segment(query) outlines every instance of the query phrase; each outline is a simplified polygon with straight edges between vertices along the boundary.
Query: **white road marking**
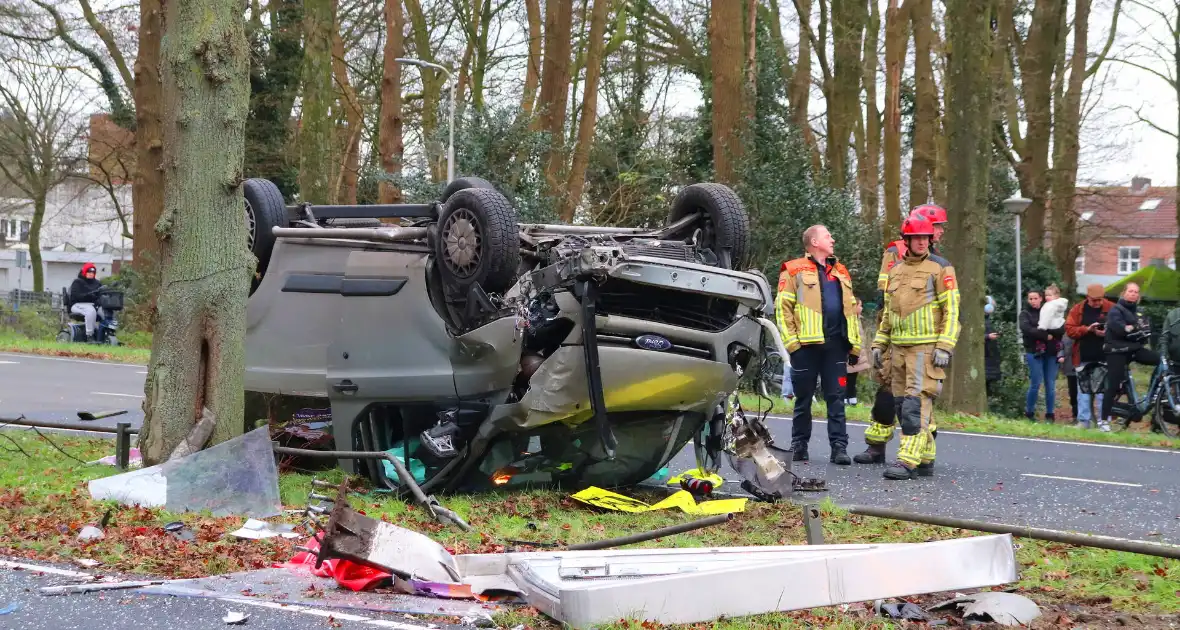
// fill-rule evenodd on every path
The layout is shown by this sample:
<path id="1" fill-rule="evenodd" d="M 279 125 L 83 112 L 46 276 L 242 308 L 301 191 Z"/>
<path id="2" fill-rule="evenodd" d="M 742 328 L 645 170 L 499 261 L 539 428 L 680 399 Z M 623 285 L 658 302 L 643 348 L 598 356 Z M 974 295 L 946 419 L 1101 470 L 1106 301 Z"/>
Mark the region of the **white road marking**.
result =
<path id="1" fill-rule="evenodd" d="M 19 362 L 18 361 L 14 361 L 0 360 L 0 364 L 19 364 Z"/>
<path id="2" fill-rule="evenodd" d="M 0 568 L 20 569 L 75 578 L 88 579 L 94 579 L 94 575 L 75 571 L 61 569 L 49 566 L 35 565 L 4 560 L 0 560 Z"/>
<path id="3" fill-rule="evenodd" d="M 330 617 L 339 620 L 360 622 L 371 625 L 399 630 L 423 630 L 432 627 L 424 622 L 420 624 L 412 624 L 375 619 L 329 609 L 322 609 L 290 604 L 285 604 L 263 600 L 246 599 L 241 597 L 229 596 L 216 599 L 237 604 L 260 607 L 270 609 L 301 613 L 326 618 Z"/>
<path id="4" fill-rule="evenodd" d="M 1154 453 L 1176 455 L 1180 455 L 1180 450 L 1176 450 L 1084 442 L 1055 439 L 1034 438 L 981 433 L 960 432 L 938 429 L 940 435 L 951 435 L 993 439 L 1022 441 L 1072 446 L 1103 448 Z M 781 420 L 790 421 L 792 417 L 777 415 L 768 415 L 767 418 Z M 848 422 L 847 426 L 868 426 L 868 423 L 854 422 Z M 812 422 L 826 424 L 826 420 L 816 419 Z"/>
<path id="5" fill-rule="evenodd" d="M 91 392 L 91 394 L 96 395 L 112 396 L 119 397 L 141 398 L 145 397 L 143 395 L 131 394 L 116 393 L 106 392 Z"/>
<path id="6" fill-rule="evenodd" d="M 1069 477 L 1063 476 L 1046 475 L 1038 474 L 1024 473 L 1020 476 L 1072 481 L 1110 485 L 1133 487 L 1142 487 L 1142 484 L 1109 481 Z"/>
<path id="7" fill-rule="evenodd" d="M 88 364 L 137 368 L 141 369 L 146 366 L 140 364 L 90 360 L 59 357 L 54 357 L 31 354 L 9 353 L 0 353 L 0 356 L 12 357 L 23 359 L 31 359 L 66 362 Z"/>

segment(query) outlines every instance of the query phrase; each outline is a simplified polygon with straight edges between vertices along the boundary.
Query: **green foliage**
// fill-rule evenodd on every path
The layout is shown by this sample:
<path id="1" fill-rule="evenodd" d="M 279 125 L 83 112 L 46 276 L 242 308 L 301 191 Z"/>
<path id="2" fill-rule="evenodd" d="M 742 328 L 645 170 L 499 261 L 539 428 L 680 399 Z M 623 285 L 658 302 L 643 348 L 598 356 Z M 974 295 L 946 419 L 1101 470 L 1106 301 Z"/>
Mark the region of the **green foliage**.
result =
<path id="1" fill-rule="evenodd" d="M 250 80 L 251 88 L 249 114 L 245 130 L 246 140 L 244 171 L 247 177 L 261 177 L 273 181 L 287 200 L 291 200 L 297 191 L 298 166 L 290 147 L 292 127 L 290 117 L 299 83 L 303 52 L 301 41 L 303 8 L 301 2 L 290 0 L 280 0 L 269 4 L 269 25 L 252 24 L 249 34 L 251 46 L 250 63 Z"/>
<path id="2" fill-rule="evenodd" d="M 994 395 L 988 398 L 989 412 L 1003 416 L 1021 417 L 1024 411 L 1025 395 L 1028 385 L 1027 369 L 1021 359 L 1024 353 L 1021 337 L 1017 326 L 1013 320 L 1001 320 L 993 313 L 992 320 L 993 330 L 999 334 L 997 341 L 999 342 L 1001 359 L 1001 379 L 994 389 Z"/>
<path id="3" fill-rule="evenodd" d="M 1002 201 L 1018 190 L 1007 163 L 1000 157 L 994 157 L 989 189 L 987 262 L 986 266 L 988 294 L 996 301 L 996 309 L 992 321 L 1015 322 L 1018 310 L 1025 304 L 1025 297 L 1021 296 L 1020 304 L 1016 305 L 1015 219 L 1003 209 Z M 1021 253 L 1022 281 L 1022 290 L 1025 294 L 1032 289 L 1042 290 L 1051 283 L 1057 283 L 1060 287 L 1063 279 L 1047 249 L 1038 248 L 1033 250 L 1024 249 Z"/>
<path id="4" fill-rule="evenodd" d="M 825 224 L 836 239 L 837 254 L 852 273 L 856 295 L 866 301 L 873 299 L 880 256 L 879 225 L 862 221 L 850 194 L 845 191 L 833 190 L 816 181 L 811 170 L 810 155 L 798 129 L 792 124 L 780 67 L 787 60 L 779 59 L 764 24 L 758 30 L 757 53 L 758 64 L 755 116 L 744 140 L 745 153 L 738 169 L 739 182 L 736 187 L 749 213 L 754 230 L 750 265 L 761 270 L 774 282 L 782 262 L 802 255 L 801 233 L 813 224 Z M 682 144 L 681 153 L 686 173 L 699 181 L 707 178 L 712 170 L 711 131 L 711 99 L 706 98 L 696 125 L 697 134 Z"/>
<path id="5" fill-rule="evenodd" d="M 522 115 L 518 106 L 503 107 L 489 106 L 482 110 L 466 109 L 457 113 L 455 133 L 456 177 L 477 176 L 488 180 L 511 200 L 521 221 L 530 222 L 554 221 L 556 208 L 552 199 L 544 196 L 543 155 L 549 144 L 549 134 L 530 130 L 530 119 Z M 441 182 L 433 182 L 425 169 L 414 169 L 400 175 L 385 174 L 378 165 L 362 171 L 357 201 L 374 202 L 379 181 L 389 181 L 400 187 L 407 203 L 426 203 L 439 199 L 445 187 Z M 447 128 L 442 124 L 427 144 L 447 147 Z"/>
<path id="6" fill-rule="evenodd" d="M 120 313 L 119 320 L 120 328 L 119 337 L 122 341 L 128 333 L 150 330 L 150 286 L 159 286 L 158 271 L 147 274 L 130 265 L 123 265 L 119 272 L 102 280 L 104 285 L 124 292 L 124 310 Z"/>
<path id="7" fill-rule="evenodd" d="M 45 304 L 27 303 L 22 305 L 18 311 L 9 305 L 0 304 L 0 329 L 6 332 L 12 333 L 35 340 L 52 340 L 61 327 L 59 311 Z"/>

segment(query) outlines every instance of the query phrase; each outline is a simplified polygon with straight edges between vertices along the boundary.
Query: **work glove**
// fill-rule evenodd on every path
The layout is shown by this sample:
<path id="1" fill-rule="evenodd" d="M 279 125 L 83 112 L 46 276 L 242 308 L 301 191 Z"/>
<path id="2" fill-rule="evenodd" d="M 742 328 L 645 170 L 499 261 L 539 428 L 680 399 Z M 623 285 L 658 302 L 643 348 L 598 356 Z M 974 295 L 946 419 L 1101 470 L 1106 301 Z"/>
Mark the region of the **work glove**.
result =
<path id="1" fill-rule="evenodd" d="M 883 362 L 882 349 L 878 347 L 872 347 L 872 354 L 873 366 L 877 369 L 883 368 Z"/>
<path id="2" fill-rule="evenodd" d="M 943 368 L 948 367 L 951 360 L 951 353 L 943 349 L 936 349 L 933 356 L 933 365 L 936 367 Z"/>

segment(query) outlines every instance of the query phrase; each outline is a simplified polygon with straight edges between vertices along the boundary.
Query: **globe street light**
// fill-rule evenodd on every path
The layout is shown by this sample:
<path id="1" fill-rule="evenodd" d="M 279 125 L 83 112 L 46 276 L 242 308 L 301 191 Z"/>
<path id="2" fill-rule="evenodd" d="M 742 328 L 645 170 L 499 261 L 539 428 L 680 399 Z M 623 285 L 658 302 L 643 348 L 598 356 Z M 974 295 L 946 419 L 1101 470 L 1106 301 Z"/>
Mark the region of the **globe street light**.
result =
<path id="1" fill-rule="evenodd" d="M 1002 203 L 1006 211 L 1015 216 L 1015 242 L 1016 264 L 1016 297 L 1015 310 L 1017 317 L 1017 324 L 1019 328 L 1019 315 L 1021 307 L 1022 293 L 1022 275 L 1021 258 L 1022 240 L 1020 227 L 1022 214 L 1031 203 L 1030 199 L 1019 196 L 1019 193 L 1014 193 L 1012 197 L 1005 199 Z"/>
<path id="2" fill-rule="evenodd" d="M 447 173 L 447 183 L 449 184 L 454 178 L 454 133 L 455 95 L 456 86 L 451 73 L 446 67 L 438 64 L 410 58 L 396 58 L 395 61 L 405 64 L 434 69 L 444 73 L 449 84 L 450 97 L 448 141 L 448 149 L 447 158 L 448 162 Z"/>

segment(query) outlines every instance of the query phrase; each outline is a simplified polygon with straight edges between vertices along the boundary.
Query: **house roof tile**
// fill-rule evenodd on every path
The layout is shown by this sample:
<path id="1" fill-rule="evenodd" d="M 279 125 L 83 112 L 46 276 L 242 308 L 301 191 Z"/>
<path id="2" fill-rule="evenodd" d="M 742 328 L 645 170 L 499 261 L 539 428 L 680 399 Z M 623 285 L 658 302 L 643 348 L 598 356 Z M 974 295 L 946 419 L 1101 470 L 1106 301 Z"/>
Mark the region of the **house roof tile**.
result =
<path id="1" fill-rule="evenodd" d="M 1077 192 L 1078 196 L 1074 205 L 1081 221 L 1079 227 L 1089 226 L 1099 230 L 1106 236 L 1116 236 L 1143 238 L 1176 238 L 1180 230 L 1177 223 L 1176 202 L 1177 188 L 1153 186 L 1142 192 L 1133 192 L 1129 187 L 1078 187 Z"/>

